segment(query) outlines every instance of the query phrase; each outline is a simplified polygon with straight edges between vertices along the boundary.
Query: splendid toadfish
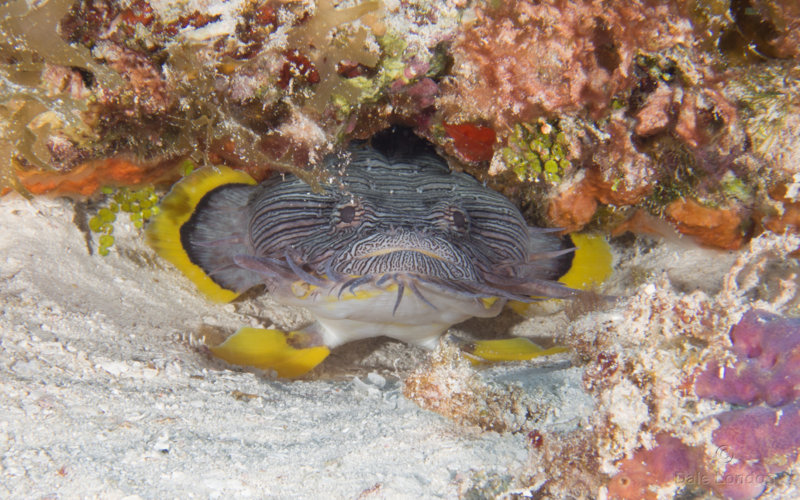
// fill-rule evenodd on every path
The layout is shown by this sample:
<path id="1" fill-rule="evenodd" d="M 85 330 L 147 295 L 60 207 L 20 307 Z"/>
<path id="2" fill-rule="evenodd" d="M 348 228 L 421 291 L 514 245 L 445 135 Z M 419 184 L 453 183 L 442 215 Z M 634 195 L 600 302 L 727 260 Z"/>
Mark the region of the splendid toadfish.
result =
<path id="1" fill-rule="evenodd" d="M 353 143 L 344 154 L 330 156 L 324 161 L 329 180 L 316 190 L 294 175 L 275 175 L 259 185 L 245 173 L 222 167 L 201 168 L 175 185 L 147 229 L 148 242 L 160 255 L 171 262 L 213 300 L 230 301 L 246 290 L 262 283 L 278 302 L 308 308 L 317 323 L 299 332 L 243 328 L 212 352 L 231 363 L 274 369 L 281 376 L 299 376 L 323 361 L 333 347 L 358 339 L 383 336 L 431 348 L 450 326 L 472 317 L 492 317 L 498 315 L 507 301 L 531 302 L 545 298 L 568 298 L 578 292 L 559 281 L 579 260 L 572 242 L 550 229 L 529 227 L 518 209 L 506 198 L 463 173 L 452 172 L 430 144 L 404 129 L 392 129 L 364 142 Z"/>

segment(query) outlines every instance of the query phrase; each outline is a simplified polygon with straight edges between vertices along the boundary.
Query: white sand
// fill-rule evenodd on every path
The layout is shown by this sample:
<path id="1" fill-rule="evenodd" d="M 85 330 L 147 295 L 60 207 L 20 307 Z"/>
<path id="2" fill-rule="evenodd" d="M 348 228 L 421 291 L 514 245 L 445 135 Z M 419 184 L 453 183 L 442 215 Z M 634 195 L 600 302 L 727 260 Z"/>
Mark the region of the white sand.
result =
<path id="1" fill-rule="evenodd" d="M 0 198 L 0 481 L 0 497 L 119 498 L 209 497 L 452 498 L 475 492 L 480 495 L 513 490 L 532 468 L 525 434 L 496 433 L 465 426 L 417 406 L 402 394 L 404 378 L 428 361 L 425 351 L 379 339 L 341 347 L 307 380 L 279 380 L 267 373 L 237 369 L 207 356 L 200 337 L 220 340 L 243 325 L 297 328 L 310 318 L 301 310 L 278 306 L 262 296 L 223 305 L 207 302 L 180 273 L 156 257 L 124 215 L 115 224 L 116 243 L 109 256 L 91 255 L 72 202 L 65 200 L 25 200 L 15 195 Z M 596 407 L 581 387 L 582 368 L 572 367 L 562 358 L 475 370 L 503 394 L 523 394 L 524 403 L 535 409 L 533 420 L 525 412 L 503 410 L 497 417 L 505 423 L 546 431 L 567 430 L 586 423 Z M 677 288 L 715 293 L 736 255 L 699 249 L 682 239 L 650 248 L 635 245 L 618 251 L 618 264 L 609 292 L 624 295 L 637 285 L 666 273 Z M 456 335 L 545 337 L 566 329 L 568 321 L 563 313 L 527 320 L 507 312 L 496 319 L 472 320 L 454 328 Z"/>
<path id="2" fill-rule="evenodd" d="M 278 381 L 266 374 L 236 370 L 209 358 L 189 338 L 218 328 L 225 334 L 244 324 L 290 324 L 304 320 L 298 311 L 274 309 L 255 300 L 238 305 L 213 305 L 200 296 L 186 279 L 157 259 L 128 221 L 117 222 L 117 242 L 109 257 L 88 254 L 86 238 L 73 221 L 76 212 L 67 200 L 26 200 L 10 195 L 0 202 L 0 497 L 188 497 L 309 497 L 354 498 L 359 496 L 383 498 L 456 497 L 487 477 L 516 475 L 524 467 L 528 453 L 524 436 L 468 429 L 417 406 L 402 396 L 401 373 L 383 370 L 383 378 L 352 368 L 358 379 L 341 369 L 333 376 L 303 381 Z M 416 350 L 385 342 L 376 350 L 384 357 L 409 356 L 394 362 L 413 366 L 425 359 Z M 548 378 L 548 386 L 558 393 L 561 384 Z M 573 369 L 569 375 L 577 381 L 580 374 Z"/>

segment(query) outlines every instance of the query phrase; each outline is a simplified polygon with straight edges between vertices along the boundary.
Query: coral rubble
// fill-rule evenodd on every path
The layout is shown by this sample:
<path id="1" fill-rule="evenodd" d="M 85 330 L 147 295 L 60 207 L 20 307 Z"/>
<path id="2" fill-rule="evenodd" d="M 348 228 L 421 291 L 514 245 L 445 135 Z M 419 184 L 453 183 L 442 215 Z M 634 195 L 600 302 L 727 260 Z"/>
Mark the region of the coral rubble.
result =
<path id="1" fill-rule="evenodd" d="M 429 366 L 422 367 L 406 379 L 404 387 L 404 395 L 421 406 L 453 419 L 463 425 L 470 425 L 497 432 L 529 432 L 552 410 L 525 394 L 520 388 L 505 388 L 483 381 L 470 366 L 469 362 L 462 358 L 457 348 L 451 345 L 437 350 Z"/>
<path id="2" fill-rule="evenodd" d="M 609 498 L 662 498 L 710 491 L 728 498 L 751 499 L 774 486 L 777 473 L 796 469 L 800 418 L 797 394 L 797 356 L 800 343 L 800 322 L 777 313 L 793 310 L 800 299 L 787 256 L 799 242 L 796 238 L 762 237 L 754 240 L 749 251 L 740 256 L 717 295 L 696 292 L 685 295 L 676 292 L 666 280 L 641 286 L 638 294 L 625 300 L 620 307 L 627 312 L 623 315 L 612 312 L 591 317 L 592 325 L 575 322 L 561 341 L 572 343 L 586 367 L 583 384 L 599 401 L 595 416 L 589 424 L 593 445 L 598 457 L 598 470 L 609 478 L 601 488 Z M 572 487 L 551 484 L 544 490 L 556 496 Z M 539 478 L 550 473 L 549 466 L 536 466 Z"/>

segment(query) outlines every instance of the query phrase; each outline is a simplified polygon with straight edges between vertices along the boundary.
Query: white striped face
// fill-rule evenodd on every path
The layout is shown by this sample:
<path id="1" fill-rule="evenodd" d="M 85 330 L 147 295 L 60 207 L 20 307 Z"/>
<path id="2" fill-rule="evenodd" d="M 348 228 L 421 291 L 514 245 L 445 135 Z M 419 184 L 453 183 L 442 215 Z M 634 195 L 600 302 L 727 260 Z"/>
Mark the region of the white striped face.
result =
<path id="1" fill-rule="evenodd" d="M 409 276 L 485 296 L 498 294 L 488 292 L 490 283 L 483 280 L 486 274 L 502 274 L 501 267 L 513 276 L 513 266 L 525 263 L 528 256 L 528 229 L 519 211 L 502 195 L 483 186 L 466 174 L 451 172 L 439 157 L 430 154 L 402 156 L 389 159 L 369 147 L 353 150 L 348 161 L 328 164 L 335 182 L 325 186 L 322 192 L 314 193 L 307 184 L 292 176 L 263 184 L 251 201 L 250 236 L 255 255 L 281 261 L 286 270 L 303 277 L 295 267 L 316 278 L 343 283 L 356 277 L 371 282 L 392 274 Z M 383 280 L 395 281 L 390 275 Z"/>
<path id="2" fill-rule="evenodd" d="M 391 150 L 385 154 L 367 146 L 352 147 L 349 155 L 327 161 L 332 180 L 318 193 L 292 175 L 262 183 L 249 200 L 249 245 L 271 291 L 286 302 L 305 305 L 328 323 L 344 320 L 387 325 L 429 323 L 438 334 L 449 325 L 475 315 L 490 316 L 498 313 L 505 299 L 526 299 L 528 295 L 563 296 L 564 290 L 547 280 L 556 278 L 556 264 L 542 264 L 564 247 L 559 238 L 527 226 L 518 209 L 500 194 L 484 186 L 466 174 L 451 172 L 435 151 L 416 142 L 410 150 Z"/>

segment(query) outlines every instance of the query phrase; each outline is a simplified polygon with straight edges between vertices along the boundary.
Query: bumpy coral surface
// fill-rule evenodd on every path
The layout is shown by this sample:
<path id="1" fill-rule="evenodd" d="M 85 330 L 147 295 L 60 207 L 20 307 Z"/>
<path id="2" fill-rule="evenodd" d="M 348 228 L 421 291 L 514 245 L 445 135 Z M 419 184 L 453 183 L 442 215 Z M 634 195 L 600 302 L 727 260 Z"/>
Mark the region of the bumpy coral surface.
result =
<path id="1" fill-rule="evenodd" d="M 711 360 L 695 379 L 694 390 L 699 397 L 750 407 L 725 411 L 706 417 L 716 427 L 711 433 L 712 454 L 708 456 L 708 444 L 704 455 L 703 448 L 690 445 L 675 437 L 664 434 L 658 435 L 654 448 L 637 450 L 631 458 L 620 463 L 618 472 L 609 483 L 608 488 L 612 498 L 656 498 L 656 489 L 669 485 L 690 486 L 714 491 L 727 498 L 752 499 L 762 494 L 773 476 L 790 468 L 796 463 L 800 449 L 800 407 L 797 390 L 798 382 L 797 357 L 800 350 L 800 321 L 756 310 L 749 310 L 729 332 L 735 359 L 733 363 Z"/>
<path id="2" fill-rule="evenodd" d="M 457 26 L 455 5 L 432 6 L 414 3 L 384 6 L 373 1 L 338 4 L 330 0 L 315 2 L 221 2 L 208 5 L 194 2 L 81 2 L 50 0 L 32 6 L 16 0 L 0 8 L 1 55 L 0 74 L 0 115 L 9 126 L 2 128 L 2 187 L 35 193 L 52 190 L 84 194 L 94 192 L 96 185 L 75 186 L 52 178 L 72 175 L 73 170 L 102 164 L 90 161 L 119 157 L 162 172 L 160 180 L 174 178 L 175 166 L 188 157 L 200 164 L 225 162 L 263 179 L 273 169 L 290 170 L 313 181 L 312 165 L 333 146 L 355 136 L 365 136 L 388 125 L 392 114 L 424 124 L 438 87 L 433 78 L 446 70 L 446 58 L 437 46 Z M 100 184 L 133 184 L 137 181 L 99 169 Z"/>
<path id="3" fill-rule="evenodd" d="M 551 224 L 573 230 L 589 226 L 615 227 L 641 209 L 671 221 L 679 231 L 713 247 L 738 248 L 761 229 L 763 217 L 781 216 L 785 207 L 768 196 L 769 190 L 786 184 L 795 171 L 797 142 L 794 120 L 797 55 L 787 42 L 795 34 L 792 2 L 606 2 L 553 0 L 542 2 L 518 2 L 478 7 L 453 44 L 454 70 L 442 83 L 438 110 L 449 123 L 491 124 L 499 137 L 489 172 L 499 185 L 517 184 L 505 192 L 537 206 Z M 510 174 L 536 170 L 539 159 L 504 153 L 515 143 L 515 128 L 544 120 L 570 124 L 565 130 L 572 168 L 547 181 Z M 453 153 L 466 148 L 457 142 Z"/>
<path id="4" fill-rule="evenodd" d="M 712 361 L 695 381 L 695 390 L 698 396 L 727 402 L 738 405 L 746 405 L 764 402 L 772 406 L 780 406 L 800 398 L 800 319 L 785 318 L 761 311 L 751 310 L 746 313 L 740 322 L 731 329 L 730 335 L 733 353 L 738 357 L 734 365 Z"/>
<path id="5" fill-rule="evenodd" d="M 610 106 L 612 97 L 632 84 L 632 63 L 637 50 L 657 50 L 688 41 L 690 26 L 682 22 L 675 4 L 635 2 L 565 1 L 552 0 L 541 2 L 515 2 L 479 8 L 469 30 L 464 30 L 454 45 L 454 77 L 448 81 L 443 100 L 452 97 L 452 104 L 464 116 L 489 120 L 499 129 L 549 113 L 561 113 L 586 108 L 599 114 Z"/>
<path id="6" fill-rule="evenodd" d="M 274 170 L 292 171 L 314 184 L 318 159 L 353 138 L 365 138 L 394 122 L 409 125 L 451 154 L 453 162 L 527 207 L 537 222 L 567 229 L 638 227 L 625 221 L 642 210 L 665 219 L 704 245 L 736 249 L 764 229 L 797 231 L 791 201 L 773 195 L 791 184 L 799 159 L 797 9 L 793 1 L 740 0 L 716 2 L 560 0 L 507 2 L 275 1 L 200 3 L 192 1 L 81 2 L 50 0 L 35 4 L 14 0 L 1 7 L 0 124 L 1 190 L 90 194 L 103 184 L 134 184 L 134 177 L 100 168 L 96 184 L 78 185 L 55 178 L 84 178 L 71 171 L 108 167 L 108 157 L 137 165 L 148 182 L 171 182 L 181 161 L 188 158 L 200 164 L 225 163 L 261 179 Z"/>
<path id="7" fill-rule="evenodd" d="M 570 323 L 558 340 L 573 347 L 583 373 L 583 386 L 594 398 L 597 406 L 578 432 L 544 434 L 543 445 L 531 448 L 531 493 L 552 497 L 604 495 L 608 498 L 637 499 L 712 494 L 733 498 L 754 498 L 767 491 L 777 498 L 790 487 L 781 481 L 780 473 L 796 474 L 800 415 L 797 406 L 795 360 L 800 331 L 797 320 L 785 317 L 785 312 L 796 311 L 800 296 L 789 253 L 800 243 L 797 238 L 760 237 L 735 262 L 716 293 L 704 292 L 680 293 L 666 276 L 645 284 L 610 311 L 579 317 Z M 586 463 L 577 463 L 566 456 L 561 457 L 557 450 L 580 441 Z"/>

